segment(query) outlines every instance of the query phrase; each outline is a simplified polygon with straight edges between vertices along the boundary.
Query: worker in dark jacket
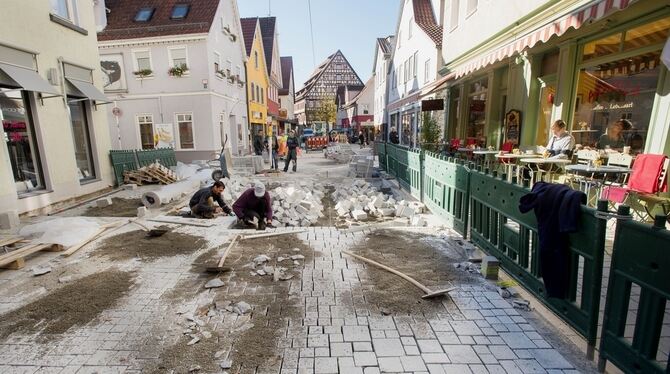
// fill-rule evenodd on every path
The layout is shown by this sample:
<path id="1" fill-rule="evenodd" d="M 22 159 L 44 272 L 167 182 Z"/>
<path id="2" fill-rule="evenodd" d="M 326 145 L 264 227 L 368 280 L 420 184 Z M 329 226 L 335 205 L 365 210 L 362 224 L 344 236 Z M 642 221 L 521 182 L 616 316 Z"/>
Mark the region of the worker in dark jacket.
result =
<path id="1" fill-rule="evenodd" d="M 586 203 L 586 196 L 583 192 L 571 189 L 567 185 L 538 182 L 533 187 L 532 192 L 520 198 L 519 209 L 523 214 L 533 209 L 537 219 L 539 239 L 539 255 L 540 269 L 544 283 L 547 296 L 563 299 L 567 297 L 570 272 L 569 234 L 578 231 L 582 204 Z"/>
<path id="2" fill-rule="evenodd" d="M 233 213 L 224 201 L 221 195 L 225 189 L 225 185 L 220 181 L 216 181 L 212 186 L 201 189 L 194 194 L 189 203 L 190 208 L 193 215 L 199 218 L 214 218 L 214 214 L 224 212 L 229 215 Z M 219 207 L 215 207 L 214 202 L 218 203 Z"/>
<path id="3" fill-rule="evenodd" d="M 265 147 L 264 142 L 263 131 L 259 130 L 257 134 L 254 138 L 253 144 L 253 148 L 256 155 L 262 155 L 262 152 Z"/>
<path id="4" fill-rule="evenodd" d="M 265 230 L 267 225 L 271 225 L 273 215 L 271 198 L 264 185 L 260 182 L 256 182 L 253 188 L 250 188 L 243 192 L 233 205 L 233 210 L 238 219 L 248 226 L 254 226 L 259 230 Z M 256 226 L 254 219 L 258 222 Z"/>
<path id="5" fill-rule="evenodd" d="M 297 148 L 300 146 L 299 141 L 295 134 L 295 130 L 291 130 L 287 139 L 287 147 L 288 149 L 285 163 L 284 172 L 287 172 L 291 160 L 293 160 L 293 166 L 292 168 L 293 172 L 297 172 Z"/>
<path id="6" fill-rule="evenodd" d="M 271 169 L 278 170 L 279 145 L 278 138 L 276 135 L 272 135 L 272 152 L 271 157 L 272 155 L 271 162 L 272 160 Z"/>

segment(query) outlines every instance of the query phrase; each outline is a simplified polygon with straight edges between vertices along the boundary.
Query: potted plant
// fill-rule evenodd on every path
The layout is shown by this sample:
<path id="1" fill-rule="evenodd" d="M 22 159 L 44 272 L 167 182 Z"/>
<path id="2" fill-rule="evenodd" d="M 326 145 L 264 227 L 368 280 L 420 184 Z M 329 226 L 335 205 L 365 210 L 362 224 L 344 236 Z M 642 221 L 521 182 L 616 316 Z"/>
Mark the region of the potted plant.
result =
<path id="1" fill-rule="evenodd" d="M 133 72 L 133 74 L 141 79 L 152 75 L 153 71 L 150 69 L 140 69 L 140 70 Z"/>
<path id="2" fill-rule="evenodd" d="M 172 67 L 167 71 L 170 76 L 179 77 L 183 76 L 187 71 L 188 73 L 188 68 L 186 64 L 180 64 L 180 65 Z"/>
<path id="3" fill-rule="evenodd" d="M 226 74 L 225 76 L 225 71 L 223 70 L 215 70 L 215 75 L 216 73 L 217 77 L 221 78 L 225 78 Z"/>
<path id="4" fill-rule="evenodd" d="M 243 87 L 245 83 L 245 82 L 241 80 L 239 75 L 236 75 L 235 77 L 237 82 L 240 87 Z"/>

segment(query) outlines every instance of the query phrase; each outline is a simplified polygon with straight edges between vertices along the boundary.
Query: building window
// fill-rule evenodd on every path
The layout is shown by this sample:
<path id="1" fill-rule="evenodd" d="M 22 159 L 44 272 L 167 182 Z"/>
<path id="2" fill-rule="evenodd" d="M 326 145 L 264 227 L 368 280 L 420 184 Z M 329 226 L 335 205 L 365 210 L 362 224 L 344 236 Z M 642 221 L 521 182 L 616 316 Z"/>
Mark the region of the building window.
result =
<path id="1" fill-rule="evenodd" d="M 233 72 L 232 67 L 232 62 L 229 60 L 227 60 L 226 63 L 226 74 L 228 77 L 232 77 Z M 228 79 L 228 83 L 232 85 L 233 83 L 232 79 Z"/>
<path id="2" fill-rule="evenodd" d="M 33 125 L 27 93 L 20 90 L 0 87 L 0 109 L 3 131 L 3 137 L 7 147 L 8 157 L 19 194 L 45 188 L 35 130 Z"/>
<path id="3" fill-rule="evenodd" d="M 189 11 L 189 5 L 187 4 L 178 4 L 173 7 L 171 15 L 171 19 L 185 19 Z"/>
<path id="4" fill-rule="evenodd" d="M 342 80 L 342 74 L 336 74 L 335 78 L 337 82 L 343 81 Z"/>
<path id="5" fill-rule="evenodd" d="M 149 50 L 143 50 L 139 51 L 133 51 L 135 72 L 146 71 L 151 71 L 152 69 L 151 55 Z M 154 74 L 149 74 L 152 75 Z"/>
<path id="6" fill-rule="evenodd" d="M 419 51 L 415 52 L 412 58 L 413 74 L 413 78 L 416 78 L 417 76 L 418 64 L 418 52 Z"/>
<path id="7" fill-rule="evenodd" d="M 428 59 L 425 61 L 424 68 L 424 82 L 427 83 L 430 81 L 431 77 L 431 68 L 430 70 L 431 65 L 431 61 L 432 60 Z"/>
<path id="8" fill-rule="evenodd" d="M 259 61 L 258 52 L 256 51 L 254 51 L 254 64 L 256 69 L 259 69 Z"/>
<path id="9" fill-rule="evenodd" d="M 261 104 L 264 104 L 265 103 L 264 90 L 265 89 L 260 89 L 260 100 Z"/>
<path id="10" fill-rule="evenodd" d="M 476 12 L 478 4 L 478 0 L 467 0 L 467 5 L 466 16 L 469 16 Z"/>
<path id="11" fill-rule="evenodd" d="M 260 89 L 258 85 L 256 85 L 255 88 L 255 100 L 258 102 L 260 102 Z"/>
<path id="12" fill-rule="evenodd" d="M 255 87 L 256 87 L 254 83 L 252 81 L 251 86 L 251 100 L 253 103 L 256 99 L 255 91 Z"/>
<path id="13" fill-rule="evenodd" d="M 469 95 L 468 110 L 469 108 L 468 121 L 466 131 L 466 136 L 476 143 L 477 145 L 484 146 L 486 145 L 486 136 L 485 132 L 487 96 L 488 78 L 483 78 L 471 83 L 469 86 Z"/>
<path id="14" fill-rule="evenodd" d="M 78 25 L 78 17 L 77 0 L 50 0 L 51 10 L 52 14 Z"/>
<path id="15" fill-rule="evenodd" d="M 218 73 L 221 69 L 220 64 L 221 60 L 221 56 L 218 52 L 214 52 L 214 69 L 216 76 L 220 78 L 219 74 Z"/>
<path id="16" fill-rule="evenodd" d="M 177 67 L 188 66 L 187 55 L 187 51 L 186 47 L 176 47 L 168 49 L 169 65 L 171 67 Z"/>
<path id="17" fill-rule="evenodd" d="M 95 179 L 96 175 L 94 166 L 90 132 L 85 101 L 77 99 L 68 103 L 71 124 L 74 143 L 75 158 L 78 171 L 79 182 L 88 180 Z"/>
<path id="18" fill-rule="evenodd" d="M 152 17 L 154 13 L 155 8 L 150 8 L 146 7 L 148 8 L 141 8 L 136 14 L 134 18 L 135 23 L 136 22 L 148 22 Z"/>
<path id="19" fill-rule="evenodd" d="M 450 30 L 454 30 L 458 27 L 459 19 L 459 13 L 460 1 L 458 0 L 452 0 L 451 3 L 450 25 Z"/>
<path id="20" fill-rule="evenodd" d="M 402 32 L 400 31 L 398 32 L 397 45 L 397 49 L 400 49 L 402 44 L 401 42 L 402 40 Z"/>
<path id="21" fill-rule="evenodd" d="M 238 65 L 235 70 L 236 70 L 236 75 L 241 81 L 242 77 L 242 71 L 240 66 Z"/>
<path id="22" fill-rule="evenodd" d="M 180 149 L 194 149 L 193 122 L 192 118 L 192 114 L 176 114 L 176 120 L 178 127 L 180 142 Z"/>
<path id="23" fill-rule="evenodd" d="M 136 119 L 139 130 L 140 136 L 140 140 L 142 149 L 154 149 L 154 142 L 153 119 L 153 115 L 148 114 L 137 115 Z"/>
<path id="24" fill-rule="evenodd" d="M 411 17 L 408 24 L 408 39 L 411 39 L 413 34 L 413 27 L 414 19 L 415 18 Z"/>

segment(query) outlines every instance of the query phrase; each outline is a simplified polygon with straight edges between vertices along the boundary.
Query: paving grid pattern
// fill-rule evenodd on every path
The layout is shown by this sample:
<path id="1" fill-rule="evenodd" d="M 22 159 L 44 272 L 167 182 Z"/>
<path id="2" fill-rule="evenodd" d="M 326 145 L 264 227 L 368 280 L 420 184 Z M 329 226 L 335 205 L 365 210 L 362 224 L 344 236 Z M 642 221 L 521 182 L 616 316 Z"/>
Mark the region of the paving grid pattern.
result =
<path id="1" fill-rule="evenodd" d="M 258 373 L 369 373 L 390 372 L 439 373 L 577 373 L 567 356 L 555 349 L 520 312 L 513 308 L 483 281 L 479 285 L 463 287 L 452 295 L 455 304 L 444 302 L 444 313 L 428 315 L 383 316 L 366 303 L 364 294 L 359 286 L 364 285 L 368 279 L 365 265 L 342 256 L 340 251 L 356 244 L 365 236 L 365 232 L 343 233 L 331 228 L 311 228 L 300 238 L 321 254 L 305 265 L 301 279 L 291 280 L 290 294 L 303 299 L 304 317 L 298 321 L 289 321 L 276 347 L 283 359 L 280 366 L 259 368 Z M 176 326 L 175 306 L 165 303 L 161 296 L 176 287 L 180 281 L 193 279 L 194 275 L 187 271 L 195 255 L 188 257 L 177 257 L 160 260 L 141 266 L 138 284 L 129 295 L 113 309 L 105 311 L 100 320 L 68 333 L 59 341 L 46 345 L 38 345 L 29 338 L 13 337 L 0 344 L 0 373 L 138 373 L 161 354 L 153 338 L 157 329 Z M 212 299 L 215 292 L 257 292 L 254 286 L 234 285 L 229 288 L 202 292 L 177 307 L 194 309 L 205 299 Z M 207 323 L 222 334 L 247 318 L 227 315 L 210 317 Z M 175 342 L 181 335 L 165 331 L 164 339 Z"/>

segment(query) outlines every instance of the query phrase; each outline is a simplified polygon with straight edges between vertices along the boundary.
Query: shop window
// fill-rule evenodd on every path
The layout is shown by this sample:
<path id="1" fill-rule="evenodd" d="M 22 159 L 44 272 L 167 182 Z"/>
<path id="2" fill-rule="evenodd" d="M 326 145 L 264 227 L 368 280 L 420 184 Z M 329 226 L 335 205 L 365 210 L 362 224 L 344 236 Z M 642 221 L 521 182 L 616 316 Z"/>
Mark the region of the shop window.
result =
<path id="1" fill-rule="evenodd" d="M 412 134 L 411 121 L 411 116 L 408 112 L 407 114 L 402 114 L 401 119 L 400 144 L 406 146 L 410 146 Z"/>
<path id="2" fill-rule="evenodd" d="M 140 140 L 142 149 L 154 149 L 153 115 L 147 114 L 143 115 L 138 115 L 136 118 L 139 131 L 140 135 Z"/>
<path id="3" fill-rule="evenodd" d="M 535 145 L 544 145 L 548 143 L 550 127 L 551 125 L 552 110 L 553 110 L 556 91 L 555 83 L 551 82 L 543 85 L 540 94 L 540 112 L 538 118 L 538 122 Z M 578 137 L 578 133 L 573 132 L 573 136 Z"/>
<path id="4" fill-rule="evenodd" d="M 188 66 L 187 57 L 187 52 L 186 47 L 178 47 L 174 48 L 168 48 L 169 62 L 171 67 L 177 67 Z"/>
<path id="5" fill-rule="evenodd" d="M 180 149 L 194 149 L 194 144 L 193 125 L 192 114 L 176 114 L 176 121 L 178 125 L 180 144 Z"/>
<path id="6" fill-rule="evenodd" d="M 67 103 L 70 115 L 70 119 L 74 143 L 75 158 L 78 171 L 79 182 L 94 179 L 96 177 L 93 159 L 93 154 L 91 144 L 90 130 L 87 116 L 86 103 L 80 99 L 76 99 Z"/>
<path id="7" fill-rule="evenodd" d="M 606 56 L 615 53 L 619 52 L 621 44 L 622 36 L 619 32 L 619 34 L 612 35 L 598 40 L 587 43 L 584 47 L 583 61 L 585 61 L 598 57 Z"/>
<path id="8" fill-rule="evenodd" d="M 468 120 L 466 130 L 466 136 L 469 143 L 475 143 L 481 146 L 486 146 L 486 140 L 485 128 L 486 118 L 487 93 L 488 85 L 488 78 L 484 78 L 471 83 L 468 90 L 469 94 L 468 109 Z"/>
<path id="9" fill-rule="evenodd" d="M 575 108 L 575 116 L 573 122 L 573 130 L 581 131 L 582 135 L 576 141 L 584 145 L 596 147 L 599 138 L 607 133 L 610 126 L 619 119 L 624 118 L 630 121 L 632 127 L 625 128 L 620 138 L 625 144 L 630 146 L 633 153 L 643 152 L 650 120 L 660 72 L 660 51 L 656 51 L 622 59 L 613 60 L 596 66 L 580 69 Z"/>
<path id="10" fill-rule="evenodd" d="M 7 146 L 8 156 L 17 190 L 19 194 L 45 188 L 35 130 L 30 113 L 30 107 L 26 93 L 20 90 L 0 87 L 0 119 L 2 123 L 4 140 Z"/>
<path id="11" fill-rule="evenodd" d="M 629 50 L 656 44 L 664 43 L 670 35 L 670 17 L 669 17 L 645 25 L 634 28 L 625 32 L 625 35 L 623 47 L 624 50 Z"/>

